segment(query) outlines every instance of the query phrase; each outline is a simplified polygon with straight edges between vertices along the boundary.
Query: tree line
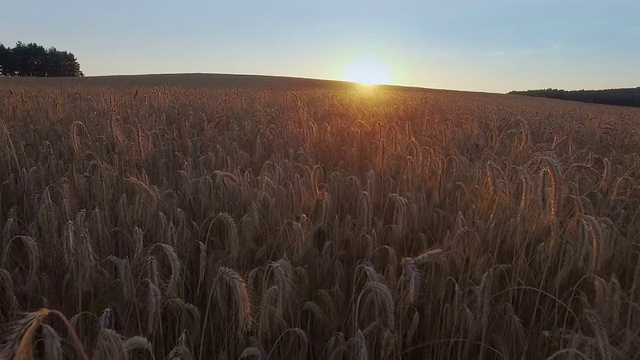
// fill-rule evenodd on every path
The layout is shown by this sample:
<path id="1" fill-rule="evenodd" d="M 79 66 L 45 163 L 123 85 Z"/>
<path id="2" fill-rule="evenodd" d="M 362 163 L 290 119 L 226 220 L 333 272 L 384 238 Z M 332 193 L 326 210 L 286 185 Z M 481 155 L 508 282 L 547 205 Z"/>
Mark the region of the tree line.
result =
<path id="1" fill-rule="evenodd" d="M 21 42 L 17 42 L 13 48 L 7 47 L 0 43 L 0 72 L 2 76 L 25 76 L 48 77 L 74 77 L 83 76 L 80 66 L 74 54 L 66 51 L 61 51 L 53 47 L 47 49 L 35 43 L 25 44 Z"/>
<path id="2" fill-rule="evenodd" d="M 555 89 L 547 89 L 520 91 L 512 91 L 508 93 L 513 94 L 556 99 L 570 100 L 591 103 L 626 106 L 640 107 L 640 87 L 635 88 L 624 88 L 601 90 L 582 90 L 570 91 Z"/>

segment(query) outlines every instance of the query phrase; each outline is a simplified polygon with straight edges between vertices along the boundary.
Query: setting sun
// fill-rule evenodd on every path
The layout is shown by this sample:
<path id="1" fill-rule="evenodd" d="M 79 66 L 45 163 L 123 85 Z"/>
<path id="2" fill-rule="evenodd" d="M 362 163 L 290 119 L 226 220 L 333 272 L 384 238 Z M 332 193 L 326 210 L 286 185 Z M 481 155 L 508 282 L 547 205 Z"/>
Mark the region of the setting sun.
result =
<path id="1" fill-rule="evenodd" d="M 386 84 L 390 82 L 391 76 L 389 71 L 386 65 L 377 59 L 373 58 L 361 58 L 352 62 L 346 69 L 344 75 L 344 80 L 346 81 L 355 82 L 367 85 L 380 84 Z"/>

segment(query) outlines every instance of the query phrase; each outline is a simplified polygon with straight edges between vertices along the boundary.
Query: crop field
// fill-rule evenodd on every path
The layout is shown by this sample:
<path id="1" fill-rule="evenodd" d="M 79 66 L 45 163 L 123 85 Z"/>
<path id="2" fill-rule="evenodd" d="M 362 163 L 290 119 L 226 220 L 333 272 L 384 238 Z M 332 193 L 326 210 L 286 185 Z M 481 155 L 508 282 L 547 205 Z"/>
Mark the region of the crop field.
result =
<path id="1" fill-rule="evenodd" d="M 640 109 L 585 104 L 506 95 L 348 85 L 278 86 L 207 86 L 99 83 L 88 78 L 68 82 L 0 81 L 0 341 L 5 359 L 490 359 L 640 359 Z"/>

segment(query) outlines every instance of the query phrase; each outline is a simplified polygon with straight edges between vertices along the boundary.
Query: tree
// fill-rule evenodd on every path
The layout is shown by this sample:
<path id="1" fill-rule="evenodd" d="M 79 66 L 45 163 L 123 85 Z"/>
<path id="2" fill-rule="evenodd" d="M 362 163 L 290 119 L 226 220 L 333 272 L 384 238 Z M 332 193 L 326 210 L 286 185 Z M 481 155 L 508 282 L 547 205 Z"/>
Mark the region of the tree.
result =
<path id="1" fill-rule="evenodd" d="M 47 49 L 35 43 L 25 44 L 21 42 L 17 42 L 14 48 L 8 48 L 0 44 L 0 66 L 1 74 L 5 76 L 36 76 L 41 77 L 50 76 L 83 76 L 80 66 L 75 56 L 71 53 L 64 51 L 59 51 L 54 47 Z"/>
<path id="2" fill-rule="evenodd" d="M 2 44 L 0 44 L 0 76 L 5 76 L 9 75 L 9 61 L 11 54 L 11 49 L 6 47 Z"/>
<path id="3" fill-rule="evenodd" d="M 47 49 L 46 72 L 47 76 L 54 77 L 64 76 L 64 60 L 65 58 L 62 52 L 59 51 L 54 47 Z"/>
<path id="4" fill-rule="evenodd" d="M 64 57 L 63 68 L 63 76 L 68 76 L 81 77 L 85 75 L 80 71 L 80 66 L 75 56 L 71 53 L 63 52 Z"/>
<path id="5" fill-rule="evenodd" d="M 30 43 L 24 47 L 25 57 L 27 64 L 26 71 L 28 75 L 26 76 L 33 76 L 42 77 L 46 76 L 45 70 L 45 66 L 47 58 L 47 53 L 44 47 L 38 45 L 34 43 Z"/>
<path id="6" fill-rule="evenodd" d="M 46 76 L 54 77 L 61 76 L 83 76 L 83 74 L 80 70 L 80 66 L 73 54 L 65 51 L 59 51 L 53 47 L 47 50 L 46 63 Z"/>
<path id="7" fill-rule="evenodd" d="M 17 76 L 28 76 L 28 61 L 27 57 L 26 46 L 21 42 L 17 42 L 15 46 L 11 50 L 10 63 L 11 65 L 12 75 Z"/>

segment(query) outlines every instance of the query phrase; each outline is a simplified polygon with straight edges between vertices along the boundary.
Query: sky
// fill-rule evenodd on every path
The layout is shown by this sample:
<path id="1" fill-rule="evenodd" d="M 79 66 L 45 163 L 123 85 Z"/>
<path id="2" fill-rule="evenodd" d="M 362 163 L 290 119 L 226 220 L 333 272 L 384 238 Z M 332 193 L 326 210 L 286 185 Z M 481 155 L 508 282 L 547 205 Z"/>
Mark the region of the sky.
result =
<path id="1" fill-rule="evenodd" d="M 362 63 L 362 59 L 373 59 L 389 73 L 388 83 L 433 88 L 493 92 L 546 88 L 577 89 L 640 87 L 640 0 L 536 0 L 339 0 L 245 0 L 223 1 L 161 0 L 96 1 L 92 0 L 0 0 L 3 15 L 0 24 L 0 43 L 13 47 L 17 41 L 55 47 L 75 54 L 86 76 L 167 73 L 219 73 L 275 75 L 342 80 L 348 70 Z"/>

